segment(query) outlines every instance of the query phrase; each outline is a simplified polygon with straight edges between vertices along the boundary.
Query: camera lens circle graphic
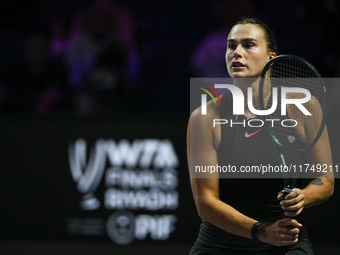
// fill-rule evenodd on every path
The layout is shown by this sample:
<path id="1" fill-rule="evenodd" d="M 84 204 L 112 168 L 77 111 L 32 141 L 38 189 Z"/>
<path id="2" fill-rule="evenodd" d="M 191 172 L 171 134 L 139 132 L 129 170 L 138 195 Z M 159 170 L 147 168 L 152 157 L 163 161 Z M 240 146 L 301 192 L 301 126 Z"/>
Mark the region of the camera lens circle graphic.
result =
<path id="1" fill-rule="evenodd" d="M 107 233 L 110 239 L 114 242 L 120 245 L 126 245 L 134 241 L 135 237 L 135 217 L 131 212 L 127 211 L 117 211 L 110 216 L 107 221 L 106 226 Z"/>

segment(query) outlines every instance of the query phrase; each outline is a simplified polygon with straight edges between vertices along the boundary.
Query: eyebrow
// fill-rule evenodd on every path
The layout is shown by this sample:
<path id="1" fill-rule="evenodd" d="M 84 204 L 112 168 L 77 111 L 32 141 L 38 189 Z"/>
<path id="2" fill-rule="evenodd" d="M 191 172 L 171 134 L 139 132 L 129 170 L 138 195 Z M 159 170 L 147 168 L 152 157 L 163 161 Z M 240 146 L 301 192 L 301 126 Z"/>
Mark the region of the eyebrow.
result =
<path id="1" fill-rule="evenodd" d="M 254 38 L 244 38 L 240 40 L 242 41 L 240 42 L 249 42 L 258 41 Z M 236 42 L 236 40 L 234 39 L 227 39 L 227 42 Z"/>

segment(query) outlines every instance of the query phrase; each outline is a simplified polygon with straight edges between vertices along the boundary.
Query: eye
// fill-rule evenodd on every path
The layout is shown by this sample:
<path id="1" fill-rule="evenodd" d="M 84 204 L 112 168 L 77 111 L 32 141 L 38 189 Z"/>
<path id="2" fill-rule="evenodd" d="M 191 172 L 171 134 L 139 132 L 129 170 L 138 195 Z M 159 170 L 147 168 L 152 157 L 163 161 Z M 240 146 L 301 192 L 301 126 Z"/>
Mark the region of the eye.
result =
<path id="1" fill-rule="evenodd" d="M 243 46 L 248 49 L 255 47 L 253 46 L 255 46 L 254 43 L 247 43 Z"/>
<path id="2" fill-rule="evenodd" d="M 232 50 L 232 51 L 236 49 L 237 47 L 237 45 L 233 43 L 229 43 L 228 42 L 227 47 L 228 50 Z"/>

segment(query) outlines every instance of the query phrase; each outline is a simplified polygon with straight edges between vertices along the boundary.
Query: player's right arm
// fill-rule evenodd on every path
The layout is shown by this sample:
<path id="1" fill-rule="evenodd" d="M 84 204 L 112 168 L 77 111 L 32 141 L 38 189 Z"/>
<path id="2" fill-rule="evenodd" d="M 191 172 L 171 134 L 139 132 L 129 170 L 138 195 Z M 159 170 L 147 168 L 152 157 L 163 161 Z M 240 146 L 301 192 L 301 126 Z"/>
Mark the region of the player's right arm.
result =
<path id="1" fill-rule="evenodd" d="M 218 173 L 202 173 L 195 172 L 196 166 L 204 167 L 207 166 L 215 166 L 218 164 L 217 151 L 221 137 L 220 126 L 213 127 L 213 119 L 219 119 L 219 112 L 215 105 L 207 103 L 207 115 L 201 115 L 200 108 L 194 111 L 190 118 L 188 128 L 187 136 L 188 160 L 191 183 L 192 191 L 199 216 L 216 226 L 230 233 L 251 239 L 251 229 L 256 220 L 246 216 L 229 205 L 221 201 L 219 197 L 219 177 Z M 274 245 L 289 245 L 298 242 L 297 236 L 299 232 L 299 227 L 301 227 L 295 219 L 285 219 L 270 225 L 266 225 L 262 230 L 259 237 L 261 241 L 270 243 Z M 289 228 L 288 225 L 293 225 L 295 228 Z"/>

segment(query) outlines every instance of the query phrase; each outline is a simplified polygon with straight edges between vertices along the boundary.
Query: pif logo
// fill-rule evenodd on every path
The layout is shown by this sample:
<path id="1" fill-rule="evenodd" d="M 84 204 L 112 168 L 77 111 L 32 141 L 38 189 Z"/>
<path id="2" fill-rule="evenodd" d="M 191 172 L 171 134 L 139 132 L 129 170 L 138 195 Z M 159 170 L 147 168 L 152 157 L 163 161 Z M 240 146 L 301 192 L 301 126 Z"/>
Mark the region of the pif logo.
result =
<path id="1" fill-rule="evenodd" d="M 281 87 L 281 115 L 283 116 L 287 114 L 286 108 L 288 104 L 292 104 L 302 111 L 304 115 L 313 115 L 301 104 L 307 103 L 311 98 L 311 93 L 307 89 L 294 87 Z M 243 93 L 241 89 L 234 85 L 228 84 L 215 84 L 213 88 L 206 84 L 200 83 L 211 89 L 215 94 L 218 98 L 222 106 L 222 102 L 218 94 L 214 88 L 219 89 L 227 89 L 231 92 L 233 99 L 233 115 L 244 115 L 244 97 Z M 253 105 L 253 100 L 252 96 L 253 92 L 252 87 L 248 87 L 247 92 L 247 102 L 249 110 L 254 114 L 262 116 L 272 114 L 276 110 L 278 103 L 278 89 L 275 87 L 272 88 L 272 96 L 273 100 L 271 108 L 266 110 L 260 110 L 256 109 Z M 201 94 L 201 114 L 206 116 L 207 103 L 206 94 Z M 306 96 L 303 98 L 288 98 L 287 95 L 289 93 L 301 93 Z M 213 99 L 216 105 L 216 101 L 213 97 L 211 93 L 205 89 L 201 88 L 201 89 L 209 94 Z"/>

